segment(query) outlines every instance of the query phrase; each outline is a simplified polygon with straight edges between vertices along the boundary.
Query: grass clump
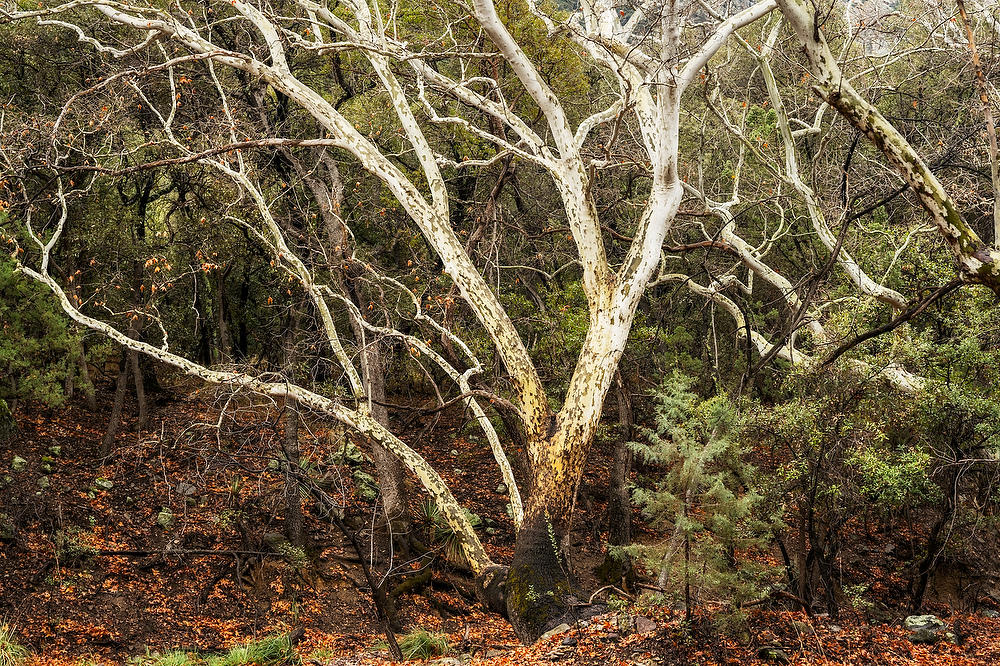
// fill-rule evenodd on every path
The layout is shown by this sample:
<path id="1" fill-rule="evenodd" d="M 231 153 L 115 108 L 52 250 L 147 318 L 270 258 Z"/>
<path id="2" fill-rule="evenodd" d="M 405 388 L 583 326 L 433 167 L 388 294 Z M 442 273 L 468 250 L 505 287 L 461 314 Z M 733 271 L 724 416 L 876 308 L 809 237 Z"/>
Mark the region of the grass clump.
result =
<path id="1" fill-rule="evenodd" d="M 26 660 L 29 654 L 28 649 L 18 643 L 15 628 L 11 625 L 5 622 L 0 622 L 0 666 L 18 666 Z"/>
<path id="2" fill-rule="evenodd" d="M 442 634 L 435 633 L 422 629 L 417 629 L 408 633 L 400 639 L 398 643 L 404 658 L 410 660 L 425 659 L 445 655 L 450 650 L 446 637 Z"/>
<path id="3" fill-rule="evenodd" d="M 275 635 L 232 648 L 225 654 L 208 660 L 208 666 L 269 666 L 283 664 L 299 664 L 300 661 L 295 652 L 287 635 Z"/>
<path id="4" fill-rule="evenodd" d="M 147 649 L 147 654 L 144 656 L 133 657 L 129 662 L 134 666 L 195 666 L 202 663 L 195 652 L 193 653 L 180 650 L 174 650 L 163 653 L 149 653 Z"/>

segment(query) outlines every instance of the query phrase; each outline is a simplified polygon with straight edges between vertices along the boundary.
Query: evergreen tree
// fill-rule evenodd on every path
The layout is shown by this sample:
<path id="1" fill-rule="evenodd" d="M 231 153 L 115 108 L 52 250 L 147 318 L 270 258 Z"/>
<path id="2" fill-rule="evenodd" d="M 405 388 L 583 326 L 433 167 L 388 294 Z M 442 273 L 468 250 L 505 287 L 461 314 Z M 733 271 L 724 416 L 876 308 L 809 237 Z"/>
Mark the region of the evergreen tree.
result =
<path id="1" fill-rule="evenodd" d="M 644 429 L 642 441 L 629 443 L 638 458 L 659 471 L 651 487 L 635 487 L 633 497 L 652 527 L 666 534 L 665 541 L 651 545 L 634 545 L 627 549 L 653 569 L 659 569 L 658 584 L 662 589 L 682 591 L 686 614 L 689 621 L 701 590 L 718 592 L 736 602 L 752 596 L 755 588 L 748 580 L 756 572 L 745 564 L 737 571 L 735 551 L 754 546 L 760 523 L 752 518 L 761 496 L 746 488 L 745 480 L 753 471 L 743 460 L 744 450 L 737 436 L 741 420 L 732 402 L 724 394 L 703 400 L 691 391 L 693 380 L 675 371 L 655 393 L 655 429 Z"/>

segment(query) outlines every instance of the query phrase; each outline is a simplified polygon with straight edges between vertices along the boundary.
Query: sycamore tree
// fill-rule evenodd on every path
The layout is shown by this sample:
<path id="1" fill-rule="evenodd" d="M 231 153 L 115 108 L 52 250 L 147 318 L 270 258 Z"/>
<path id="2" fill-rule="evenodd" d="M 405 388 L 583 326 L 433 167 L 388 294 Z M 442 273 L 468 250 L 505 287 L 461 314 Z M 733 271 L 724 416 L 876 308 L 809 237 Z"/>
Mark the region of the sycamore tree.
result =
<path id="1" fill-rule="evenodd" d="M 863 95 L 864 68 L 854 84 L 839 66 L 853 54 L 850 37 L 835 57 L 817 19 L 835 14 L 795 0 L 764 0 L 734 12 L 731 3 L 585 2 L 569 14 L 531 1 L 500 6 L 490 0 L 423 5 L 362 0 L 342 2 L 133 2 L 74 0 L 4 8 L 11 29 L 61 35 L 94 60 L 94 71 L 52 109 L 7 120 L 3 150 L 10 215 L 3 232 L 20 275 L 46 286 L 73 322 L 208 382 L 284 399 L 338 421 L 363 436 L 416 477 L 448 523 L 478 580 L 487 604 L 506 613 L 522 639 L 533 640 L 571 607 L 567 559 L 574 496 L 610 390 L 643 299 L 650 290 L 676 283 L 732 316 L 732 333 L 760 363 L 818 364 L 848 350 L 823 347 L 832 340 L 825 322 L 840 301 L 789 272 L 803 267 L 768 260 L 769 249 L 789 239 L 782 211 L 806 225 L 807 242 L 829 257 L 809 273 L 836 273 L 847 281 L 851 303 L 874 303 L 899 326 L 928 305 L 924 293 L 904 294 L 872 276 L 846 244 L 849 226 L 799 152 L 814 135 L 828 136 L 833 109 L 867 136 L 916 195 L 956 262 L 955 282 L 1000 287 L 1000 252 L 982 241 L 948 191 L 902 134 Z M 52 266 L 75 224 L 75 206 L 106 184 L 142 171 L 209 170 L 228 198 L 209 219 L 177 221 L 177 204 L 148 213 L 168 241 L 174 224 L 225 223 L 240 229 L 288 280 L 267 299 L 303 309 L 338 372 L 333 386 L 238 366 L 201 363 L 172 344 L 171 323 L 150 294 L 168 292 L 178 280 L 166 258 L 146 261 L 141 298 L 116 311 L 98 294 L 80 294 Z M 536 173 L 556 204 L 573 257 L 541 275 L 574 272 L 582 291 L 583 334 L 571 376 L 553 392 L 501 296 L 503 265 L 486 263 L 456 228 L 464 177 L 477 173 L 488 179 L 497 165 Z M 392 342 L 449 382 L 482 429 L 507 486 L 517 537 L 513 560 L 500 566 L 489 558 L 461 504 L 435 469 L 388 427 L 379 345 Z M 426 301 L 422 287 L 385 268 L 390 260 L 363 247 L 347 206 L 351 171 L 356 190 L 374 181 L 383 213 L 416 229 L 469 317 L 459 323 Z M 780 294 L 785 324 L 779 340 L 769 340 L 735 299 L 734 292 L 753 293 L 753 278 Z M 974 41 L 921 15 L 918 32 L 903 34 L 890 50 L 897 60 L 921 48 L 921 40 L 964 54 Z M 768 97 L 760 105 L 734 104 L 716 84 L 721 66 L 736 63 L 759 76 Z M 527 450 L 528 476 L 520 488 L 488 408 L 514 415 Z M 792 107 L 784 103 L 790 87 L 773 72 L 789 33 L 806 52 L 782 54 L 822 101 Z M 879 363 L 849 355 L 852 367 L 881 376 L 902 391 L 918 391 L 924 381 L 896 362 Z M 362 122 L 346 101 L 360 87 L 378 107 L 379 124 Z M 317 221 L 289 223 L 286 191 L 308 199 Z M 560 85 L 562 70 L 585 69 L 591 101 Z M 731 136 L 727 167 L 703 158 L 702 148 L 720 136 Z M 911 233 L 850 235 L 901 253 Z M 740 190 L 749 161 L 773 184 Z M 765 222 L 742 229 L 747 197 Z M 995 30 L 994 17 L 974 7 L 969 22 Z M 290 183 L 274 179 L 270 160 L 279 158 Z M 698 267 L 684 258 L 695 250 L 713 254 Z M 617 178 L 638 173 L 622 198 Z M 766 154 L 762 127 L 781 152 Z M 142 319 L 148 332 L 141 340 L 130 323 Z M 483 389 L 489 370 L 503 381 Z M 202 270 L 214 269 L 215 255 L 202 258 Z M 476 335 L 489 338 L 489 350 L 473 343 Z"/>

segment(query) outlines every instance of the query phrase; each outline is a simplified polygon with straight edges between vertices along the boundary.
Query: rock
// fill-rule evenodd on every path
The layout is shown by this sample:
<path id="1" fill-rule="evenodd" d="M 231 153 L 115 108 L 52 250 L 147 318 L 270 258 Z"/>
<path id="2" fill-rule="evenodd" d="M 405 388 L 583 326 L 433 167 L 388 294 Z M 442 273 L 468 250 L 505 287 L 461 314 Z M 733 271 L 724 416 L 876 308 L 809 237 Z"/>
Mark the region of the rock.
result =
<path id="1" fill-rule="evenodd" d="M 40 468 L 43 473 L 45 474 L 49 474 L 53 472 L 53 468 L 51 464 L 47 463 L 43 463 Z"/>
<path id="2" fill-rule="evenodd" d="M 908 637 L 911 642 L 917 644 L 931 644 L 937 642 L 941 636 L 940 636 L 938 632 L 928 629 L 919 629 L 919 630 L 912 632 Z"/>
<path id="3" fill-rule="evenodd" d="M 268 547 L 274 549 L 288 543 L 287 538 L 282 533 L 274 532 L 264 533 L 262 537 L 262 543 Z"/>
<path id="4" fill-rule="evenodd" d="M 110 491 L 114 486 L 113 482 L 107 479 L 103 478 L 99 478 L 95 480 L 94 486 L 98 489 L 104 491 Z"/>
<path id="5" fill-rule="evenodd" d="M 539 639 L 540 641 L 544 641 L 550 638 L 557 636 L 571 630 L 571 626 L 569 624 L 563 623 L 551 629 L 543 634 Z"/>
<path id="6" fill-rule="evenodd" d="M 169 508 L 164 508 L 157 514 L 156 523 L 165 529 L 169 529 L 174 523 L 174 516 L 172 512 Z"/>
<path id="7" fill-rule="evenodd" d="M 633 618 L 633 625 L 636 633 L 648 633 L 657 630 L 657 624 L 644 616 L 638 615 Z"/>
<path id="8" fill-rule="evenodd" d="M 193 496 L 196 492 L 196 487 L 192 484 L 184 481 L 180 481 L 177 485 L 174 491 L 179 495 L 183 497 L 189 497 Z"/>
<path id="9" fill-rule="evenodd" d="M 946 637 L 942 632 L 947 629 L 947 624 L 943 621 L 933 615 L 912 615 L 904 619 L 904 628 L 911 632 L 908 637 L 911 642 L 921 644 L 927 644 L 936 642 L 942 638 Z"/>
<path id="10" fill-rule="evenodd" d="M 508 492 L 508 487 L 505 483 L 501 483 L 497 486 L 496 491 L 499 494 L 506 495 Z"/>
<path id="11" fill-rule="evenodd" d="M 37 484 L 40 488 L 44 490 L 50 488 L 50 481 L 48 476 L 43 476 L 38 479 Z"/>
<path id="12" fill-rule="evenodd" d="M 24 470 L 27 466 L 28 462 L 23 458 L 19 456 L 15 455 L 11 463 L 11 469 L 16 472 Z"/>
<path id="13" fill-rule="evenodd" d="M 982 617 L 993 619 L 1000 618 L 1000 614 L 997 610 L 991 609 L 984 609 L 981 613 Z"/>
<path id="14" fill-rule="evenodd" d="M 371 502 L 376 500 L 380 494 L 380 490 L 374 477 L 361 469 L 355 469 L 352 474 L 359 497 L 365 501 Z"/>
<path id="15" fill-rule="evenodd" d="M 842 632 L 842 628 L 839 625 L 833 624 L 827 626 L 827 630 L 831 633 L 838 633 Z"/>
<path id="16" fill-rule="evenodd" d="M 62 451 L 61 450 L 61 446 L 57 445 L 49 446 L 49 451 L 52 455 L 57 457 L 61 455 Z"/>
<path id="17" fill-rule="evenodd" d="M 493 649 L 488 649 L 484 655 L 486 659 L 490 659 L 507 655 L 509 653 L 508 651 Z"/>
<path id="18" fill-rule="evenodd" d="M 805 622 L 799 621 L 792 621 L 792 627 L 800 634 L 810 634 L 814 632 L 812 625 Z"/>
<path id="19" fill-rule="evenodd" d="M 910 631 L 917 631 L 923 629 L 929 629 L 936 632 L 945 629 L 947 624 L 935 616 L 929 615 L 911 615 L 904 619 L 904 628 Z"/>
<path id="20" fill-rule="evenodd" d="M 427 663 L 431 666 L 462 666 L 462 663 L 459 659 L 451 657 L 442 657 L 429 662 Z"/>
<path id="21" fill-rule="evenodd" d="M 572 636 L 565 636 L 560 644 L 567 646 L 575 646 L 579 643 L 576 638 Z"/>
<path id="22" fill-rule="evenodd" d="M 450 451 L 450 455 L 455 456 L 459 455 L 459 453 L 457 449 L 453 449 Z"/>
<path id="23" fill-rule="evenodd" d="M 785 652 L 781 648 L 772 646 L 759 648 L 757 655 L 760 659 L 782 664 L 790 664 L 791 660 Z"/>
<path id="24" fill-rule="evenodd" d="M 338 446 L 330 458 L 330 461 L 335 464 L 345 464 L 351 466 L 359 465 L 364 462 L 365 458 L 364 454 L 358 446 L 352 443 L 348 442 L 344 445 Z"/>

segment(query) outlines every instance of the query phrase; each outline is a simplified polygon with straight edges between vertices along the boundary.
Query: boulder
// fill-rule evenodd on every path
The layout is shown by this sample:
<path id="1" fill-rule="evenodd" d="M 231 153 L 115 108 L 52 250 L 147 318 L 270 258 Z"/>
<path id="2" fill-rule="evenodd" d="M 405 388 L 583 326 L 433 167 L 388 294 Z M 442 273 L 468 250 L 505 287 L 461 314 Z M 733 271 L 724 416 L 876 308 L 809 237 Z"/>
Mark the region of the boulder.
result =
<path id="1" fill-rule="evenodd" d="M 551 629 L 543 634 L 539 639 L 539 641 L 544 641 L 548 639 L 562 634 L 567 632 L 571 630 L 571 625 L 563 623 Z"/>
<path id="2" fill-rule="evenodd" d="M 943 632 L 947 629 L 947 624 L 935 616 L 929 615 L 913 615 L 906 617 L 903 624 L 905 629 L 911 632 L 908 637 L 911 642 L 924 644 L 929 643 L 933 643 L 945 637 Z"/>
<path id="3" fill-rule="evenodd" d="M 196 487 L 192 484 L 185 481 L 180 481 L 175 488 L 175 492 L 179 495 L 183 497 L 192 497 L 196 492 Z"/>
<path id="4" fill-rule="evenodd" d="M 644 616 L 638 615 L 633 618 L 633 626 L 636 633 L 647 633 L 657 630 L 657 625 L 655 622 Z"/>
<path id="5" fill-rule="evenodd" d="M 757 655 L 762 660 L 783 664 L 790 664 L 791 660 L 785 652 L 781 648 L 773 646 L 759 648 Z"/>
<path id="6" fill-rule="evenodd" d="M 164 507 L 157 515 L 156 523 L 165 529 L 169 529 L 174 524 L 174 516 L 172 512 L 169 508 Z"/>

